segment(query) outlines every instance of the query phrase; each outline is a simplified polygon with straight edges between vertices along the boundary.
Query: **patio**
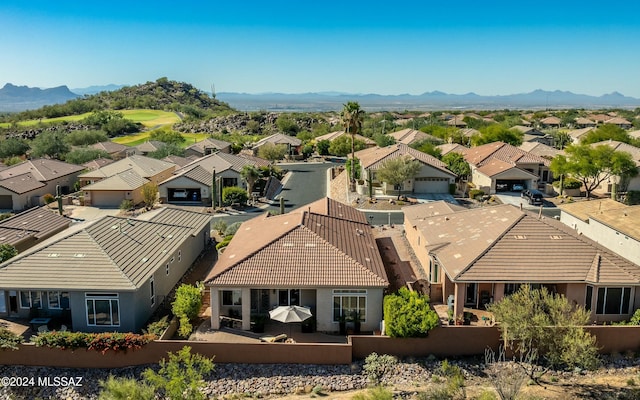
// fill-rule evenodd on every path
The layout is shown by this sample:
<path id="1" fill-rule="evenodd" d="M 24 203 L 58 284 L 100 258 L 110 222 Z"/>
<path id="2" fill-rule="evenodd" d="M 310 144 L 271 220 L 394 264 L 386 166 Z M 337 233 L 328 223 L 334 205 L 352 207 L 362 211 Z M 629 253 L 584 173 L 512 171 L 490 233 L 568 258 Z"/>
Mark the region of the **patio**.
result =
<path id="1" fill-rule="evenodd" d="M 496 323 L 492 313 L 484 310 L 476 309 L 465 307 L 464 309 L 464 313 L 470 313 L 471 317 L 470 326 L 492 326 Z M 441 326 L 449 326 L 448 306 L 445 304 L 433 304 L 432 306 L 436 312 L 438 314 Z"/>
<path id="2" fill-rule="evenodd" d="M 194 333 L 189 338 L 190 341 L 206 341 L 224 343 L 257 343 L 262 342 L 260 337 L 277 336 L 283 334 L 292 339 L 296 343 L 347 343 L 347 337 L 318 332 L 308 333 L 301 333 L 301 323 L 293 323 L 287 324 L 274 321 L 267 322 L 263 333 L 258 333 L 225 327 L 218 330 L 211 329 L 211 319 L 207 319 L 202 322 Z"/>

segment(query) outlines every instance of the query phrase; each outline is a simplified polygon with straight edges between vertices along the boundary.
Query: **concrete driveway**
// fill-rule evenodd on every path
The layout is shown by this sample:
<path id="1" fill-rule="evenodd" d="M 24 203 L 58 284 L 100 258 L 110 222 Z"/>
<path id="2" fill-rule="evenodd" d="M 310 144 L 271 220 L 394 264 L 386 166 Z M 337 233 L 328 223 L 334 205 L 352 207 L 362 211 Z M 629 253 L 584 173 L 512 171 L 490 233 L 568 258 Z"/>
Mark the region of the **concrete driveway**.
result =
<path id="1" fill-rule="evenodd" d="M 495 195 L 503 204 L 511 204 L 516 206 L 521 207 L 526 210 L 539 210 L 540 206 L 538 205 L 529 205 L 526 199 L 522 198 L 520 192 L 502 192 Z M 556 208 L 555 204 L 547 200 L 544 199 L 543 208 Z"/>

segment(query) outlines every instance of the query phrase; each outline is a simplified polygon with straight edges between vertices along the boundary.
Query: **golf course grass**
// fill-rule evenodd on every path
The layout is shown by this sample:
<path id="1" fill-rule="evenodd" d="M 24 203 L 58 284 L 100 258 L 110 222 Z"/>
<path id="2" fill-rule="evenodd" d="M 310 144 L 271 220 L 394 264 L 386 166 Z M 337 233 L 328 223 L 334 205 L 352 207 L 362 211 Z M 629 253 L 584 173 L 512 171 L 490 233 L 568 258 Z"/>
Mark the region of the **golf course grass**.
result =
<path id="1" fill-rule="evenodd" d="M 161 126 L 176 123 L 180 121 L 180 117 L 174 112 L 146 109 L 137 109 L 135 110 L 118 110 L 116 111 L 122 113 L 124 118 L 140 123 L 148 128 Z M 57 123 L 66 121 L 69 122 L 76 122 L 88 117 L 91 113 L 85 113 L 83 114 L 59 117 L 55 118 L 27 120 L 18 122 L 18 126 L 33 126 L 42 123 Z M 11 123 L 0 123 L 0 127 L 9 127 Z"/>
<path id="2" fill-rule="evenodd" d="M 151 139 L 150 138 L 151 131 L 130 135 L 116 137 L 112 139 L 113 142 L 129 146 L 136 146 Z M 184 148 L 189 146 L 210 136 L 206 133 L 183 133 L 182 136 L 186 138 L 185 142 L 181 143 L 180 147 Z"/>

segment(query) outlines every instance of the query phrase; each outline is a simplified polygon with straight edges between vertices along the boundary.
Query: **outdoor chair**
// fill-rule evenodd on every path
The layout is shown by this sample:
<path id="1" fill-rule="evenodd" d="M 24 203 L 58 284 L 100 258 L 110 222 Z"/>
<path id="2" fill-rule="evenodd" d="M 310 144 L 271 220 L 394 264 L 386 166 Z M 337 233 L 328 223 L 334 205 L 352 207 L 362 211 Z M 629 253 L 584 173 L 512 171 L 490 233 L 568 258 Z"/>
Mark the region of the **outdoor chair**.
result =
<path id="1" fill-rule="evenodd" d="M 59 330 L 60 332 L 64 332 L 68 330 L 66 329 L 68 329 L 66 325 L 62 324 L 64 325 L 61 325 Z"/>
<path id="2" fill-rule="evenodd" d="M 261 341 L 271 343 L 281 342 L 285 342 L 286 341 L 288 337 L 287 335 L 283 333 L 276 336 L 264 336 L 260 338 Z"/>
<path id="3" fill-rule="evenodd" d="M 42 333 L 49 332 L 49 330 L 47 326 L 46 325 L 42 325 L 37 328 L 38 333 Z"/>

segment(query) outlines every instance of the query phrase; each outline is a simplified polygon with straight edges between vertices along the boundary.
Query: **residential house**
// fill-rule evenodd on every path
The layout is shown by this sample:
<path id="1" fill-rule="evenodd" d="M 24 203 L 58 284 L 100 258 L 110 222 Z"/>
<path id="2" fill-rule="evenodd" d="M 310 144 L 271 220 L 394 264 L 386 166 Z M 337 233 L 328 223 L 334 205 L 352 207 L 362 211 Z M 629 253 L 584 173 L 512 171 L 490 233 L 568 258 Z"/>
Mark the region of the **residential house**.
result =
<path id="1" fill-rule="evenodd" d="M 550 160 L 554 158 L 557 154 L 564 154 L 564 150 L 559 150 L 554 147 L 549 146 L 539 142 L 523 142 L 518 148 L 531 154 L 545 158 Z"/>
<path id="2" fill-rule="evenodd" d="M 135 146 L 133 151 L 137 155 L 141 155 L 146 156 L 150 153 L 155 152 L 165 147 L 168 145 L 164 142 L 153 140 L 150 140 Z"/>
<path id="3" fill-rule="evenodd" d="M 462 142 L 468 145 L 470 145 L 473 137 L 476 136 L 480 135 L 480 131 L 476 129 L 472 128 L 465 128 L 458 131 L 462 140 Z"/>
<path id="4" fill-rule="evenodd" d="M 415 129 L 405 129 L 397 131 L 388 133 L 388 135 L 394 138 L 396 142 L 410 146 L 414 144 L 426 141 L 430 141 L 434 143 L 442 143 L 442 140 L 436 137 Z"/>
<path id="5" fill-rule="evenodd" d="M 555 129 L 560 128 L 562 122 L 560 118 L 554 116 L 550 116 L 540 120 L 539 124 L 542 129 Z"/>
<path id="6" fill-rule="evenodd" d="M 209 242 L 211 215 L 164 207 L 150 221 L 107 216 L 83 228 L 38 248 L 29 250 L 0 265 L 0 315 L 26 318 L 34 315 L 60 318 L 75 331 L 98 332 L 136 332 L 144 328 L 153 312 L 166 300 L 167 296 Z"/>
<path id="7" fill-rule="evenodd" d="M 505 191 L 518 191 L 524 188 L 538 188 L 540 182 L 552 182 L 552 175 L 549 168 L 550 160 L 527 152 L 504 142 L 493 142 L 466 150 L 463 155 L 470 165 L 472 172 L 471 181 L 475 187 L 489 194 Z"/>
<path id="8" fill-rule="evenodd" d="M 279 145 L 286 146 L 288 155 L 295 155 L 300 154 L 301 144 L 302 146 L 302 141 L 294 136 L 291 136 L 280 133 L 277 133 L 270 136 L 264 138 L 255 143 L 252 148 L 254 156 L 257 155 L 260 147 L 261 147 L 268 143 L 275 145 Z"/>
<path id="9" fill-rule="evenodd" d="M 554 140 L 552 136 L 536 129 L 532 127 L 517 125 L 511 128 L 523 134 L 523 142 L 535 142 L 542 143 L 549 146 L 553 145 Z"/>
<path id="10" fill-rule="evenodd" d="M 631 129 L 634 125 L 629 121 L 624 118 L 620 117 L 614 117 L 605 121 L 604 123 L 607 124 L 615 125 L 623 129 Z"/>
<path id="11" fill-rule="evenodd" d="M 200 157 L 216 152 L 231 153 L 231 143 L 225 141 L 219 140 L 212 138 L 207 138 L 203 140 L 195 143 L 185 148 L 185 156 L 193 156 Z"/>
<path id="12" fill-rule="evenodd" d="M 68 228 L 71 224 L 72 220 L 64 216 L 59 215 L 57 208 L 55 211 L 47 207 L 35 207 L 0 221 L 0 244 L 7 244 L 16 248 L 19 252 L 23 252 L 50 237 Z M 2 304 L 2 299 L 0 299 L 0 307 Z"/>
<path id="13" fill-rule="evenodd" d="M 162 160 L 167 162 L 172 163 L 179 167 L 183 167 L 188 164 L 196 160 L 201 157 L 192 156 L 186 157 L 182 157 L 175 155 L 170 155 L 168 156 L 163 158 Z"/>
<path id="14" fill-rule="evenodd" d="M 575 119 L 575 123 L 574 124 L 575 128 L 580 129 L 585 128 L 594 127 L 598 124 L 596 122 L 584 117 L 579 117 Z"/>
<path id="15" fill-rule="evenodd" d="M 355 152 L 355 157 L 359 160 L 363 179 L 356 188 L 360 194 L 368 194 L 367 179 L 370 170 L 373 186 L 378 194 L 396 194 L 400 193 L 411 194 L 438 193 L 450 193 L 451 185 L 455 184 L 456 175 L 448 169 L 445 163 L 432 156 L 414 149 L 402 143 L 399 143 L 382 148 L 376 147 Z M 405 156 L 420 162 L 421 168 L 419 172 L 414 178 L 394 187 L 386 182 L 381 182 L 377 179 L 376 172 L 386 161 Z"/>
<path id="16" fill-rule="evenodd" d="M 443 144 L 436 146 L 441 152 L 442 156 L 444 156 L 449 153 L 452 152 L 462 154 L 469 148 L 460 144 L 454 143 L 445 143 L 447 144 Z"/>
<path id="17" fill-rule="evenodd" d="M 384 290 L 389 284 L 383 263 L 370 227 L 364 213 L 331 199 L 325 198 L 285 214 L 271 216 L 267 213 L 243 223 L 205 280 L 205 285 L 210 289 L 211 301 L 211 324 L 213 329 L 220 329 L 221 317 L 230 316 L 241 319 L 243 330 L 250 330 L 251 315 L 264 315 L 277 306 L 297 305 L 309 307 L 316 321 L 318 331 L 331 332 L 338 331 L 340 318 L 351 317 L 357 311 L 362 321 L 362 331 L 378 330 L 383 317 L 382 304 Z"/>
<path id="18" fill-rule="evenodd" d="M 26 160 L 20 163 L 0 170 L 0 209 L 18 211 L 43 204 L 42 197 L 46 194 L 56 195 L 56 187 L 60 187 L 61 194 L 68 194 L 72 190 L 83 167 L 53 159 L 35 159 L 33 160 Z"/>
<path id="19" fill-rule="evenodd" d="M 91 148 L 104 151 L 109 155 L 111 159 L 115 160 L 119 160 L 129 155 L 133 155 L 135 150 L 128 146 L 123 145 L 112 141 L 107 141 L 105 142 L 101 142 L 88 146 Z"/>
<path id="20" fill-rule="evenodd" d="M 92 160 L 82 164 L 83 167 L 88 170 L 92 171 L 103 167 L 114 162 L 114 160 L 106 158 L 97 158 L 99 159 Z"/>
<path id="21" fill-rule="evenodd" d="M 447 123 L 448 126 L 452 126 L 458 128 L 466 128 L 467 124 L 464 120 L 464 116 L 460 115 L 456 115 L 451 118 L 447 119 L 446 123 Z"/>
<path id="22" fill-rule="evenodd" d="M 431 297 L 434 301 L 453 302 L 454 315 L 461 315 L 464 307 L 483 308 L 486 304 L 513 293 L 523 284 L 531 284 L 534 288 L 545 287 L 552 292 L 564 295 L 571 303 L 585 306 L 591 313 L 591 320 L 595 322 L 619 321 L 629 318 L 636 308 L 640 307 L 640 266 L 620 256 L 554 219 L 541 217 L 510 205 L 448 211 L 446 207 L 440 207 L 437 213 L 428 208 L 431 204 L 411 206 L 411 211 L 405 214 L 405 235 L 417 258 L 429 274 Z"/>
<path id="23" fill-rule="evenodd" d="M 636 191 L 640 190 L 640 174 L 630 178 L 625 178 L 624 182 L 620 182 L 620 177 L 614 176 L 603 182 L 593 191 L 601 193 L 609 193 L 611 192 L 614 181 L 619 183 L 618 191 Z M 623 142 L 608 140 L 591 144 L 591 146 L 597 147 L 595 146 L 605 145 L 610 147 L 617 152 L 625 152 L 629 154 L 635 163 L 637 168 L 640 168 L 640 148 L 634 146 Z"/>
<path id="24" fill-rule="evenodd" d="M 98 207 L 118 207 L 125 200 L 131 200 L 135 205 L 143 200 L 142 188 L 147 182 L 157 185 L 171 176 L 176 168 L 175 164 L 139 155 L 133 155 L 105 166 L 96 170 L 83 173 L 79 176 L 80 182 L 84 195 L 85 205 L 90 205 Z"/>
<path id="25" fill-rule="evenodd" d="M 636 130 L 628 132 L 629 136 L 633 138 L 634 139 L 640 139 L 640 130 Z"/>
<path id="26" fill-rule="evenodd" d="M 595 127 L 586 127 L 578 129 L 568 131 L 568 134 L 571 138 L 573 144 L 579 144 L 583 137 L 593 130 L 595 130 Z"/>
<path id="27" fill-rule="evenodd" d="M 560 221 L 573 229 L 578 233 L 589 238 L 633 262 L 640 265 L 640 205 L 629 206 L 611 199 L 606 198 L 596 200 L 575 202 L 560 205 Z"/>
<path id="28" fill-rule="evenodd" d="M 222 191 L 225 187 L 236 186 L 246 189 L 246 184 L 241 175 L 241 171 L 246 164 L 256 167 L 264 167 L 270 165 L 269 161 L 255 157 L 250 158 L 240 155 L 218 152 L 200 158 L 184 166 L 168 177 L 158 185 L 160 202 L 179 204 L 191 203 L 211 205 L 211 189 L 213 182 L 213 173 L 215 169 L 218 186 L 218 196 L 222 195 Z"/>
<path id="29" fill-rule="evenodd" d="M 348 134 L 344 131 L 334 131 L 317 137 L 314 139 L 316 143 L 323 140 L 332 141 L 341 137 Z M 355 140 L 360 141 L 364 143 L 365 147 L 372 147 L 376 145 L 375 141 L 371 139 L 358 134 L 355 135 Z M 349 138 L 352 136 L 348 133 Z"/>

